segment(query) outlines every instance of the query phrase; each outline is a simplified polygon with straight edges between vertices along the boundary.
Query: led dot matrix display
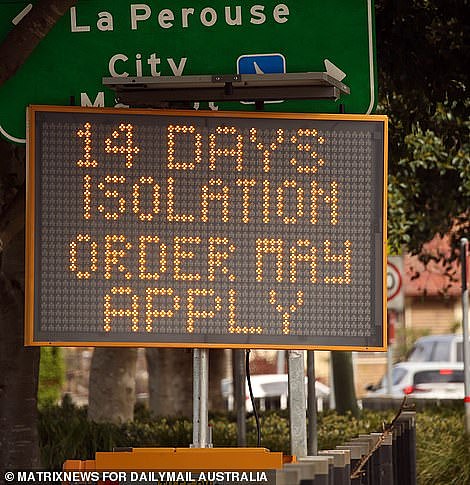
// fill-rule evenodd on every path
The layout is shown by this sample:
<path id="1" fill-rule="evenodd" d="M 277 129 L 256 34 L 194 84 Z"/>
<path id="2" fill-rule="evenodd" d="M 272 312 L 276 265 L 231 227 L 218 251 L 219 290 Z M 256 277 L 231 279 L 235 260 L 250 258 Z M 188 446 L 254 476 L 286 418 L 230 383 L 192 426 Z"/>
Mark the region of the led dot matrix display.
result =
<path id="1" fill-rule="evenodd" d="M 387 125 L 385 116 L 367 116 L 126 110 L 47 107 L 29 108 L 29 153 L 28 170 L 26 344 L 109 345 L 219 347 L 384 349 L 384 247 Z"/>

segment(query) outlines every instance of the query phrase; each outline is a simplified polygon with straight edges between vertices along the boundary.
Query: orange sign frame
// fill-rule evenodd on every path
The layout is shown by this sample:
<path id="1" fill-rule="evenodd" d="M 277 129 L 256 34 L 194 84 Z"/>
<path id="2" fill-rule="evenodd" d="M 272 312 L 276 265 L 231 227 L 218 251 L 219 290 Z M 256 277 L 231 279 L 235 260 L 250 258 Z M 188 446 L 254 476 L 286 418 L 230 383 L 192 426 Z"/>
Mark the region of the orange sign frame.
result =
<path id="1" fill-rule="evenodd" d="M 173 343 L 169 342 L 144 342 L 128 341 L 122 342 L 98 341 L 57 341 L 51 342 L 34 339 L 34 317 L 35 239 L 35 138 L 36 134 L 35 117 L 35 112 L 86 113 L 94 114 L 98 113 L 115 114 L 120 111 L 130 115 L 157 115 L 186 116 L 216 118 L 248 118 L 252 119 L 303 120 L 373 121 L 383 123 L 383 143 L 384 147 L 383 160 L 384 169 L 383 174 L 382 222 L 383 239 L 382 243 L 383 265 L 382 272 L 383 276 L 382 309 L 383 318 L 382 335 L 383 346 L 307 345 L 248 344 L 250 348 L 276 349 L 335 350 L 382 351 L 387 350 L 387 287 L 386 276 L 387 257 L 386 244 L 387 216 L 387 178 L 388 120 L 386 116 L 378 115 L 326 114 L 248 112 L 229 112 L 207 111 L 129 109 L 119 110 L 112 108 L 95 108 L 44 106 L 30 106 L 28 110 L 27 145 L 27 187 L 26 210 L 26 273 L 25 296 L 25 346 L 73 346 L 96 347 L 148 347 L 199 348 L 247 348 L 244 344 L 209 343 L 205 342 L 190 343 L 182 342 Z"/>

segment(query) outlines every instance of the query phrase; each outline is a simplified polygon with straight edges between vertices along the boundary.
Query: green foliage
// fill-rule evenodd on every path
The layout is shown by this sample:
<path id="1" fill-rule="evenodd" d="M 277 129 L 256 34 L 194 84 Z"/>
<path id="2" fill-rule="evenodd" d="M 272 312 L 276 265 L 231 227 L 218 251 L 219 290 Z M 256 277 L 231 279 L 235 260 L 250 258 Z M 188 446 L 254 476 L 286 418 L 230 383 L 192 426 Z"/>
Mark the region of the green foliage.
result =
<path id="1" fill-rule="evenodd" d="M 38 392 L 38 406 L 41 407 L 58 403 L 60 399 L 61 392 L 65 377 L 65 364 L 61 348 L 57 347 L 42 347 L 40 357 Z"/>
<path id="2" fill-rule="evenodd" d="M 470 98 L 468 92 L 468 67 L 470 63 L 468 44 L 468 2 L 459 0 L 376 0 L 377 55 L 379 70 L 379 111 L 388 115 L 390 120 L 389 145 L 389 220 L 388 228 L 389 246 L 392 253 L 400 254 L 402 246 L 415 253 L 420 253 L 423 244 L 433 238 L 436 233 L 445 234 L 452 231 L 454 249 L 459 238 L 470 230 L 470 159 L 469 138 Z"/>
<path id="3" fill-rule="evenodd" d="M 331 449 L 356 436 L 362 433 L 380 432 L 383 428 L 383 423 L 390 421 L 393 417 L 393 412 L 372 412 L 364 409 L 359 417 L 354 417 L 350 412 L 342 416 L 330 411 L 319 415 L 318 424 L 318 437 L 319 449 Z"/>
<path id="4" fill-rule="evenodd" d="M 96 451 L 110 451 L 115 447 L 131 446 L 136 447 L 188 447 L 192 440 L 192 421 L 186 418 L 155 417 L 145 408 L 136 408 L 135 421 L 118 425 L 102 423 L 98 424 L 87 420 L 86 408 L 77 408 L 66 398 L 60 406 L 50 406 L 40 411 L 39 431 L 43 466 L 51 470 L 58 470 L 66 459 L 93 459 Z M 464 416 L 462 405 L 452 407 L 431 407 L 417 413 L 417 427 L 418 484 L 426 485 L 445 485 L 470 483 L 470 463 L 468 459 L 469 439 L 465 434 L 463 422 Z M 381 432 L 383 424 L 391 421 L 395 411 L 380 412 L 363 410 L 359 419 L 350 414 L 340 415 L 330 411 L 318 414 L 318 439 L 320 449 L 330 449 L 361 433 Z M 281 451 L 288 454 L 290 442 L 288 417 L 286 412 L 267 412 L 261 415 L 262 437 L 262 446 L 274 451 Z M 236 424 L 233 415 L 219 415 L 210 417 L 215 447 L 236 446 Z M 247 420 L 248 446 L 256 446 L 256 427 L 254 417 L 250 416 Z"/>
<path id="5" fill-rule="evenodd" d="M 419 484 L 424 485 L 430 485 L 441 484 L 458 485 L 470 483 L 470 462 L 469 458 L 470 442 L 470 435 L 465 435 L 463 413 L 444 409 L 440 411 L 439 419 L 429 411 L 424 411 L 418 422 L 418 437 L 417 456 L 419 467 Z"/>
<path id="6" fill-rule="evenodd" d="M 92 459 L 97 451 L 109 451 L 116 447 L 132 446 L 137 447 L 188 447 L 192 440 L 192 421 L 186 418 L 164 417 L 153 417 L 146 409 L 136 408 L 135 421 L 117 425 L 106 423 L 95 423 L 88 421 L 86 408 L 76 408 L 66 397 L 61 406 L 47 407 L 40 412 L 39 429 L 41 444 L 42 464 L 49 469 L 59 469 L 66 459 Z M 360 419 L 356 419 L 350 414 L 339 416 L 334 413 L 319 414 L 319 443 L 322 448 L 333 447 L 361 432 L 370 432 L 381 429 L 383 420 L 391 414 L 374 414 L 366 411 Z M 262 446 L 274 451 L 281 451 L 288 454 L 290 445 L 289 421 L 286 413 L 267 412 L 261 415 Z M 219 447 L 236 446 L 237 438 L 235 416 L 219 415 L 210 418 L 213 435 L 213 442 Z M 247 418 L 247 438 L 248 446 L 256 446 L 257 436 L 255 417 L 251 416 Z"/>
<path id="7" fill-rule="evenodd" d="M 431 239 L 437 233 L 444 235 L 452 229 L 456 230 L 454 236 L 455 243 L 468 227 L 470 191 L 470 151 L 467 143 L 450 147 L 445 145 L 443 137 L 428 129 L 424 133 L 420 126 L 416 126 L 403 138 L 407 151 L 402 158 L 394 161 L 395 165 L 391 171 L 389 187 L 389 218 L 388 231 L 392 251 L 398 251 L 401 244 L 406 244 L 411 251 L 419 252 L 421 244 Z M 468 131 L 469 123 L 463 123 Z"/>

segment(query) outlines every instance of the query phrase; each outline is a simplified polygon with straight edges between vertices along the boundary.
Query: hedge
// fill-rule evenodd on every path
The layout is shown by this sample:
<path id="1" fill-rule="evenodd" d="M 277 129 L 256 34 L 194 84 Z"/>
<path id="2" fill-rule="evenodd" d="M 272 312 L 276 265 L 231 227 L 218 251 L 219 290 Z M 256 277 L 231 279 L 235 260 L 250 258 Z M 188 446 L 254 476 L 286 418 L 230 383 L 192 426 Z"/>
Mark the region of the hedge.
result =
<path id="1" fill-rule="evenodd" d="M 188 447 L 192 440 L 192 420 L 187 418 L 165 417 L 154 417 L 143 407 L 136 408 L 135 421 L 120 424 L 96 423 L 88 421 L 86 408 L 77 408 L 65 399 L 61 406 L 48 406 L 39 412 L 39 434 L 43 466 L 51 470 L 58 470 L 66 459 L 93 459 L 96 451 L 110 451 L 115 447 Z M 436 408 L 417 412 L 418 480 L 419 485 L 441 485 L 470 483 L 470 438 L 464 434 L 464 414 L 461 408 Z M 384 423 L 391 420 L 394 413 L 363 410 L 359 420 L 350 415 L 340 416 L 333 412 L 320 413 L 318 419 L 318 440 L 320 449 L 332 448 L 361 433 L 381 431 Z M 272 451 L 289 452 L 289 426 L 288 415 L 284 412 L 267 412 L 261 415 L 262 445 Z M 214 447 L 236 446 L 236 424 L 234 415 L 210 415 Z M 247 436 L 248 446 L 256 446 L 256 424 L 253 416 L 247 418 Z"/>

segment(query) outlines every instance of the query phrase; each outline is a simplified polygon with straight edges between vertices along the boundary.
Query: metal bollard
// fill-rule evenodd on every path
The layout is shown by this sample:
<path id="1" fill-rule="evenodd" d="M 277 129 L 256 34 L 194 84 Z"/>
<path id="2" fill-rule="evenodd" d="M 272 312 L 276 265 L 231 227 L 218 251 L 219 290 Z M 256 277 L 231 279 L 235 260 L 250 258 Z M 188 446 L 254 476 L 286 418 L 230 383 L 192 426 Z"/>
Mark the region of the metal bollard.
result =
<path id="1" fill-rule="evenodd" d="M 393 453 L 393 436 L 391 432 L 390 434 L 385 437 L 381 445 L 377 450 L 378 474 L 378 478 L 377 485 L 394 485 L 394 471 L 393 462 L 394 458 Z M 380 437 L 382 433 L 377 433 L 377 436 Z"/>
<path id="2" fill-rule="evenodd" d="M 359 438 L 353 438 L 353 439 L 345 443 L 345 445 L 356 445 L 361 447 L 361 460 L 369 454 L 370 449 L 370 445 L 368 440 L 363 440 Z M 370 472 L 369 468 L 371 463 L 367 462 L 363 468 L 363 472 L 360 479 L 359 483 L 362 485 L 371 485 L 370 481 L 369 483 Z"/>
<path id="3" fill-rule="evenodd" d="M 289 463 L 284 465 L 284 469 L 294 469 L 299 470 L 300 476 L 299 485 L 329 485 L 329 461 L 327 457 L 317 457 L 306 457 L 297 463 Z"/>
<path id="4" fill-rule="evenodd" d="M 400 452 L 401 442 L 402 428 L 400 423 L 396 423 L 393 432 L 393 455 L 394 477 L 394 484 L 400 483 L 401 478 L 400 477 Z"/>
<path id="5" fill-rule="evenodd" d="M 365 447 L 358 444 L 353 445 L 341 445 L 336 447 L 337 450 L 350 450 L 351 463 L 350 464 L 351 472 L 356 468 L 362 457 L 362 452 Z M 351 485 L 361 485 L 361 478 L 351 479 Z"/>
<path id="6" fill-rule="evenodd" d="M 401 415 L 398 420 L 399 423 L 403 423 L 403 440 L 402 438 L 403 453 L 402 476 L 403 480 L 400 485 L 416 485 L 417 481 L 416 458 L 416 412 L 405 411 Z"/>
<path id="7" fill-rule="evenodd" d="M 314 485 L 314 466 L 310 464 L 302 463 L 304 464 L 298 463 L 289 463 L 284 465 L 284 470 L 296 470 L 298 473 L 298 485 L 302 484 L 303 485 Z"/>
<path id="8" fill-rule="evenodd" d="M 369 441 L 369 452 L 372 453 L 368 461 L 367 474 L 368 472 L 368 484 L 374 485 L 380 483 L 379 480 L 380 473 L 379 468 L 378 454 L 379 448 L 375 449 L 379 440 L 380 435 L 372 434 L 360 434 L 358 439 L 363 439 Z"/>
<path id="9" fill-rule="evenodd" d="M 300 469 L 290 468 L 285 466 L 281 469 L 276 471 L 276 485 L 299 485 L 300 481 Z"/>
<path id="10" fill-rule="evenodd" d="M 368 456 L 372 448 L 371 442 L 369 438 L 358 437 L 354 438 L 345 444 L 359 444 L 364 446 L 362 453 L 362 458 Z M 361 478 L 361 485 L 373 485 L 373 482 L 371 480 L 371 463 L 369 458 L 363 467 L 363 474 Z"/>
<path id="11" fill-rule="evenodd" d="M 305 457 L 298 458 L 298 462 L 303 463 L 319 463 L 323 464 L 325 460 L 327 460 L 328 468 L 328 485 L 334 485 L 334 458 L 331 456 L 321 456 L 314 455 Z"/>
<path id="12" fill-rule="evenodd" d="M 323 450 L 318 452 L 320 455 L 324 455 L 333 456 L 334 462 L 333 481 L 334 485 L 350 485 L 351 483 L 350 476 L 351 472 L 350 463 L 350 450 Z"/>
<path id="13" fill-rule="evenodd" d="M 305 481 L 301 480 L 300 485 L 329 485 L 330 479 L 330 462 L 329 457 L 312 456 L 301 459 L 301 464 L 307 463 L 314 466 L 314 479 L 312 483 Z"/>
<path id="14" fill-rule="evenodd" d="M 405 432 L 406 423 L 403 421 L 397 421 L 394 430 L 396 434 L 396 455 L 397 459 L 396 464 L 396 470 L 395 483 L 398 485 L 407 485 L 406 474 L 406 469 L 405 462 L 407 459 Z"/>
<path id="15" fill-rule="evenodd" d="M 394 429 L 396 436 L 396 473 L 395 482 L 396 484 L 405 485 L 404 470 L 404 464 L 403 462 L 406 458 L 406 454 L 404 448 L 404 436 L 405 432 L 404 427 L 404 422 L 397 422 Z"/>

